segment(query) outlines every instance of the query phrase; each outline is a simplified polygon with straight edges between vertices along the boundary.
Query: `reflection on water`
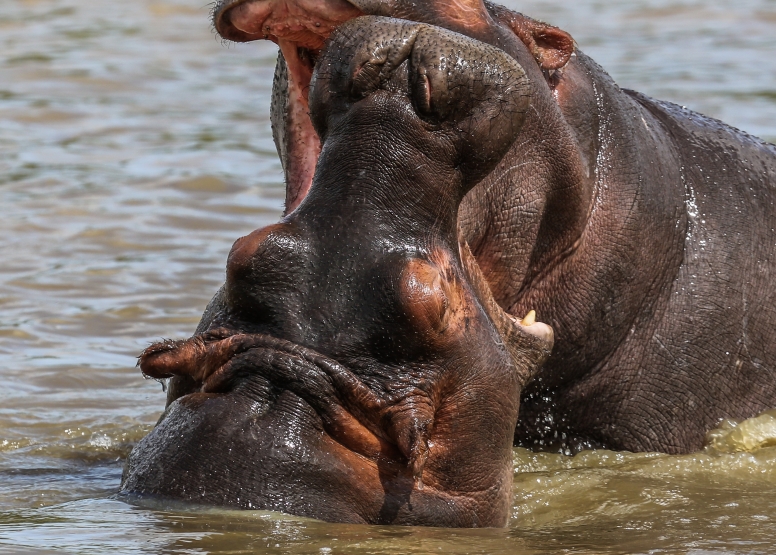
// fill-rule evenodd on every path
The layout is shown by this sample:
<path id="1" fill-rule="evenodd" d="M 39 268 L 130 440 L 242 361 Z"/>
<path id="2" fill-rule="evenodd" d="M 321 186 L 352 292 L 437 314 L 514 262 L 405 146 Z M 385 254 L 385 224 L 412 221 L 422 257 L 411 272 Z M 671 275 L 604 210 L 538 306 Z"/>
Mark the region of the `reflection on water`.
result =
<path id="1" fill-rule="evenodd" d="M 516 450 L 514 522 L 507 530 L 463 531 L 341 526 L 270 514 L 130 506 L 112 498 L 120 478 L 122 457 L 156 420 L 164 402 L 159 385 L 141 380 L 133 358 L 153 339 L 188 336 L 223 277 L 225 257 L 234 239 L 278 218 L 283 195 L 280 170 L 269 130 L 268 107 L 275 48 L 268 44 L 222 46 L 210 33 L 203 3 L 186 0 L 139 0 L 109 3 L 110 11 L 88 0 L 11 0 L 0 3 L 0 260 L 0 552 L 46 553 L 58 548 L 75 553 L 333 553 L 473 553 L 768 552 L 775 534 L 776 416 L 772 412 L 740 425 L 723 422 L 704 453 L 681 457 L 590 452 L 572 458 Z M 624 2 L 517 0 L 507 3 L 563 27 L 623 85 L 675 101 L 767 138 L 776 138 L 776 9 L 772 0 L 632 0 Z"/>

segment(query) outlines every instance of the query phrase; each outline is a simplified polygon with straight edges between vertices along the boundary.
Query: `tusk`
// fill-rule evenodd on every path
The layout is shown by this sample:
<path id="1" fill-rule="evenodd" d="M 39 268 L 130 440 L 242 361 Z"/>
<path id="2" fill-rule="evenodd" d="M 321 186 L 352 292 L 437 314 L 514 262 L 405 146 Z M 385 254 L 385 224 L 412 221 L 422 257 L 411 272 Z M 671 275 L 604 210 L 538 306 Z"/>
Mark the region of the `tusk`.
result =
<path id="1" fill-rule="evenodd" d="M 525 317 L 522 321 L 521 324 L 526 327 L 534 325 L 536 322 L 536 312 L 532 309 Z"/>

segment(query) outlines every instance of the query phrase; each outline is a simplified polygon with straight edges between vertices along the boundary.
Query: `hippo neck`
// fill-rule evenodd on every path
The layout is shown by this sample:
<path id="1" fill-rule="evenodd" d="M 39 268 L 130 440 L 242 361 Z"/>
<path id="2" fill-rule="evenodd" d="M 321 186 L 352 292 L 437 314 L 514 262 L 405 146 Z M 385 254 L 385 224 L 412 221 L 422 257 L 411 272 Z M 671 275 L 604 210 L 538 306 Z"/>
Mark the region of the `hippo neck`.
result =
<path id="1" fill-rule="evenodd" d="M 531 108 L 527 113 L 523 131 L 497 168 L 470 192 L 461 206 L 460 225 L 499 305 L 514 314 L 525 309 L 521 301 L 534 284 L 542 279 L 543 273 L 573 252 L 586 229 L 595 197 L 595 171 L 587 164 L 590 157 L 595 164 L 596 158 L 577 137 L 582 132 L 569 123 L 563 110 L 547 85 L 542 71 L 526 51 L 516 46 L 516 41 L 509 31 L 503 31 L 505 37 L 497 42 L 521 63 L 534 86 Z"/>
<path id="2" fill-rule="evenodd" d="M 524 188 L 534 187 L 537 209 L 522 226 L 534 235 L 528 242 L 534 250 L 516 255 L 517 268 L 527 268 L 521 283 L 511 289 L 500 283 L 494 287 L 497 298 L 513 314 L 533 308 L 555 328 L 558 340 L 553 356 L 544 369 L 543 382 L 547 387 L 576 380 L 594 370 L 627 341 L 629 331 L 661 300 L 659 292 L 667 290 L 681 263 L 685 227 L 684 194 L 675 145 L 661 131 L 661 124 L 631 96 L 624 94 L 604 70 L 584 54 L 578 52 L 555 91 L 560 140 L 544 142 L 560 162 L 540 176 L 518 177 L 502 192 L 505 198 Z M 509 162 L 512 166 L 526 162 L 526 157 L 514 148 Z M 486 259 L 485 274 L 490 281 Z"/>

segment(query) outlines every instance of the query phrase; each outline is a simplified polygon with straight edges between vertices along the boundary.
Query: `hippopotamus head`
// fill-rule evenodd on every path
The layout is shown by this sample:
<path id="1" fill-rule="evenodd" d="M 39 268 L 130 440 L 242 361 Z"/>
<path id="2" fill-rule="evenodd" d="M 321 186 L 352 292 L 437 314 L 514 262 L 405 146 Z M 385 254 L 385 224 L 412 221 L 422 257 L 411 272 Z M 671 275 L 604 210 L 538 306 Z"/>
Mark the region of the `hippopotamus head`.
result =
<path id="1" fill-rule="evenodd" d="M 494 301 L 464 241 L 458 239 L 457 212 L 465 193 L 494 168 L 520 132 L 532 87 L 518 62 L 494 47 L 430 25 L 376 17 L 360 17 L 334 31 L 316 65 L 309 96 L 312 122 L 323 146 L 312 186 L 299 207 L 278 223 L 237 240 L 228 258 L 226 283 L 209 308 L 194 338 L 150 346 L 139 359 L 142 371 L 153 378 L 186 377 L 192 390 L 171 404 L 157 426 L 131 453 L 123 482 L 122 491 L 218 505 L 275 510 L 335 521 L 461 526 L 505 525 L 511 501 L 512 444 L 521 390 L 552 348 L 552 330 L 529 315 L 522 322 L 506 314 Z"/>
<path id="2" fill-rule="evenodd" d="M 278 43 L 281 52 L 276 71 L 271 111 L 273 133 L 286 177 L 286 213 L 292 212 L 309 192 L 321 146 L 321 142 L 309 118 L 308 91 L 315 62 L 326 40 L 339 25 L 361 15 L 389 16 L 439 26 L 499 47 L 520 62 L 533 81 L 552 80 L 553 73 L 567 64 L 574 52 L 574 40 L 566 32 L 482 0 L 221 0 L 216 4 L 213 14 L 214 28 L 225 39 L 241 42 L 268 39 Z M 541 93 L 549 103 L 550 88 L 545 87 L 534 91 L 535 96 Z M 535 98 L 535 102 L 541 107 L 542 100 Z"/>

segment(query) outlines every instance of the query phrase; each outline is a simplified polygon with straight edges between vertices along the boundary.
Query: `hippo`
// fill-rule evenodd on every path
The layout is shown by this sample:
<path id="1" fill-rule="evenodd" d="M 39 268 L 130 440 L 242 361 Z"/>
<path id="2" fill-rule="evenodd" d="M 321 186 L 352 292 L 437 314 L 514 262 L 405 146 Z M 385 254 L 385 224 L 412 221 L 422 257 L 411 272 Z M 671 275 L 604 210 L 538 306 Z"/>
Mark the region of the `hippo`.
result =
<path id="1" fill-rule="evenodd" d="M 122 482 L 123 493 L 235 507 L 272 509 L 331 521 L 449 526 L 504 526 L 508 514 L 510 445 L 575 452 L 588 448 L 685 453 L 702 448 L 706 432 L 724 418 L 744 419 L 776 405 L 774 284 L 776 148 L 720 122 L 620 87 L 561 30 L 484 0 L 223 0 L 214 7 L 215 29 L 228 41 L 274 40 L 280 47 L 271 112 L 273 132 L 287 182 L 285 213 L 280 223 L 237 241 L 228 259 L 226 284 L 212 300 L 191 340 L 153 345 L 140 357 L 141 370 L 150 377 L 169 379 L 166 411 L 155 429 L 131 452 Z"/>
<path id="2" fill-rule="evenodd" d="M 212 15 L 217 32 L 228 41 L 272 40 L 280 46 L 271 111 L 273 131 L 287 181 L 286 213 L 292 213 L 307 196 L 320 151 L 320 140 L 309 117 L 306 93 L 315 62 L 328 36 L 344 22 L 363 15 L 396 17 L 446 28 L 503 50 L 523 67 L 533 88 L 522 131 L 496 167 L 466 195 L 459 209 L 457 226 L 497 304 L 509 315 L 523 315 L 533 308 L 554 329 L 556 344 L 551 357 L 522 393 L 515 445 L 573 453 L 590 448 L 682 454 L 703 448 L 705 435 L 723 419 L 744 419 L 776 406 L 776 313 L 774 307 L 776 259 L 776 146 L 681 107 L 618 87 L 602 68 L 580 50 L 567 32 L 484 0 L 220 0 Z M 172 386 L 170 400 L 187 391 L 181 380 Z"/>
<path id="3" fill-rule="evenodd" d="M 313 182 L 303 202 L 279 222 L 237 240 L 228 257 L 226 282 L 191 340 L 159 342 L 145 350 L 138 363 L 146 377 L 190 379 L 193 389 L 170 404 L 154 430 L 129 455 L 121 489 L 125 494 L 239 508 L 267 509 L 340 522 L 467 527 L 506 526 L 512 495 L 512 448 L 521 392 L 553 349 L 553 330 L 530 313 L 519 319 L 507 314 L 495 301 L 458 228 L 458 209 L 465 195 L 497 165 L 523 128 L 533 88 L 520 64 L 500 49 L 450 31 L 406 20 L 362 16 L 339 26 L 321 54 L 309 88 L 310 114 L 322 147 Z"/>

